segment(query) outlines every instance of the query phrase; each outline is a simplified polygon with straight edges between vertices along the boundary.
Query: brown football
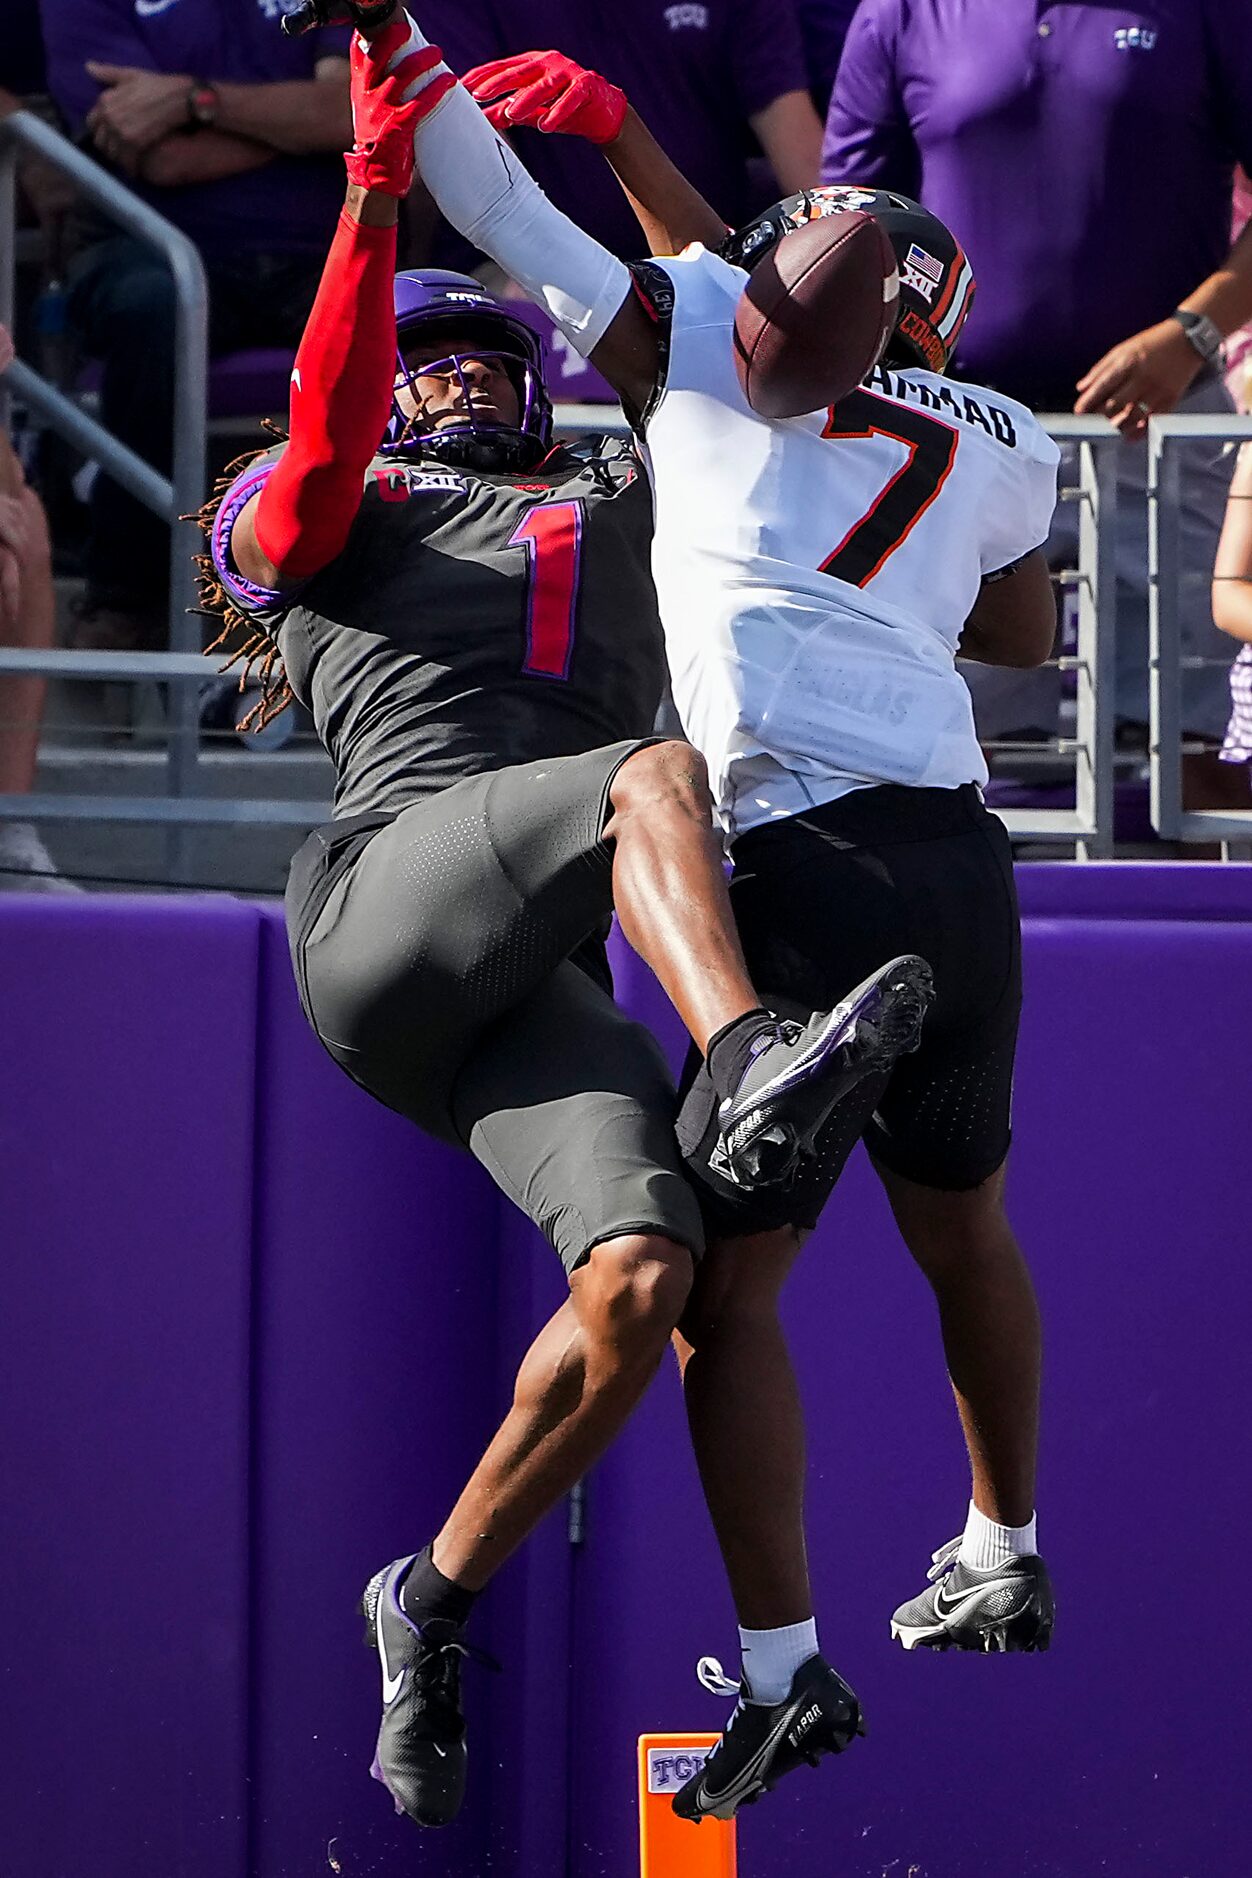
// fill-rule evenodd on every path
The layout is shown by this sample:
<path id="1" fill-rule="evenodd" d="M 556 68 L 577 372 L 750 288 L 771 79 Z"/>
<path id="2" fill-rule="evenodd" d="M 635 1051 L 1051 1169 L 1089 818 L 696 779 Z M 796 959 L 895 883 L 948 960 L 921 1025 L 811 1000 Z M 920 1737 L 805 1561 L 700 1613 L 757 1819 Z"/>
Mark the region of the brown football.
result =
<path id="1" fill-rule="evenodd" d="M 857 386 L 877 362 L 895 325 L 900 282 L 890 241 L 874 217 L 858 211 L 842 211 L 816 219 L 788 232 L 753 270 L 737 304 L 734 328 L 734 357 L 740 384 L 751 408 L 766 419 L 792 418 L 834 404 Z"/>

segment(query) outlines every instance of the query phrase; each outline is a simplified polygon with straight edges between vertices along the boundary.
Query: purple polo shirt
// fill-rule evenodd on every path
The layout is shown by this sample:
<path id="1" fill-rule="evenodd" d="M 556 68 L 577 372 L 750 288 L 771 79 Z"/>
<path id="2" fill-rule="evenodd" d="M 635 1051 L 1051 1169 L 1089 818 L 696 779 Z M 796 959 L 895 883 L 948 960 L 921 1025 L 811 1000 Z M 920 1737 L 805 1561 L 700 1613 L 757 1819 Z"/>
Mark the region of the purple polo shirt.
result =
<path id="1" fill-rule="evenodd" d="M 1035 0 L 863 0 L 849 32 L 827 123 L 822 179 L 890 185 L 919 197 L 952 227 L 973 262 L 980 290 L 957 355 L 958 371 L 1042 409 L 1071 409 L 1077 380 L 1113 345 L 1166 316 L 1222 262 L 1229 250 L 1233 165 L 1252 161 L 1252 0 L 1146 0 L 1146 4 L 1040 4 Z"/>
<path id="2" fill-rule="evenodd" d="M 425 0 L 416 13 L 425 35 L 440 45 L 455 71 L 518 51 L 557 49 L 620 85 L 666 152 L 730 224 L 739 223 L 754 206 L 748 169 L 752 145 L 747 120 L 786 92 L 807 90 L 808 82 L 793 0 L 631 0 L 629 5 L 590 4 L 588 0 L 483 0 L 471 7 L 462 0 Z M 601 153 L 574 137 L 517 132 L 517 154 L 558 207 L 624 259 L 638 258 L 644 243 L 638 224 Z"/>
<path id="3" fill-rule="evenodd" d="M 345 28 L 323 29 L 293 40 L 280 33 L 280 0 L 41 0 L 50 91 L 76 135 L 100 91 L 84 68 L 87 59 L 222 82 L 254 84 L 310 79 L 319 59 L 347 55 L 349 35 Z M 137 190 L 195 241 L 208 256 L 251 251 L 321 253 L 330 241 L 345 188 L 344 166 L 338 154 L 276 158 L 264 167 L 230 179 L 175 189 Z"/>

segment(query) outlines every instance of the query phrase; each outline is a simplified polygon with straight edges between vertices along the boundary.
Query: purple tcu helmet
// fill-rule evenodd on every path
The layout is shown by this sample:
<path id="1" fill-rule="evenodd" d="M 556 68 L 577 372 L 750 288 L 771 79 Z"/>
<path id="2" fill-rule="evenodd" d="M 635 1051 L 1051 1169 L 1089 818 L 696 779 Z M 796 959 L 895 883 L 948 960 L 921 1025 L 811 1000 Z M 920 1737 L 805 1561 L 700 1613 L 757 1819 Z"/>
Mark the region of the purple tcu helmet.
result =
<path id="1" fill-rule="evenodd" d="M 429 362 L 435 367 L 451 367 L 459 379 L 467 406 L 470 402 L 461 359 L 501 361 L 519 394 L 519 418 L 516 426 L 506 426 L 467 414 L 463 422 L 428 430 L 418 429 L 418 420 L 404 413 L 393 394 L 392 414 L 381 449 L 384 454 L 406 452 L 426 454 L 471 468 L 508 470 L 532 468 L 551 448 L 552 404 L 543 380 L 543 345 L 537 334 L 471 276 L 431 269 L 398 273 L 393 284 L 398 346 L 397 388 L 404 382 L 416 399 L 414 377 L 403 354 L 416 343 L 441 345 L 447 339 L 447 353 Z"/>

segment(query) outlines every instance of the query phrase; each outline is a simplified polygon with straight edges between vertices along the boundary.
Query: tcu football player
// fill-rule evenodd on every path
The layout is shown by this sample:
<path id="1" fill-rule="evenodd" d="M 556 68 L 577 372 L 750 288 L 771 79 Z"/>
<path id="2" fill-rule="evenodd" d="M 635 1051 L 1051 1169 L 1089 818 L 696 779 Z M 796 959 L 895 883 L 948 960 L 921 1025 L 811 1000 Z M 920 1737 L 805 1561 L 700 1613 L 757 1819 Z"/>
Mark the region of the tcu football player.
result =
<path id="1" fill-rule="evenodd" d="M 611 909 L 673 997 L 721 1093 L 718 1157 L 733 1182 L 780 1180 L 838 1103 L 917 1040 L 927 975 L 920 959 L 896 960 L 810 1025 L 779 1024 L 752 990 L 736 937 L 703 765 L 691 746 L 650 735 L 664 686 L 664 655 L 649 565 L 652 495 L 633 451 L 594 440 L 558 448 L 534 333 L 472 279 L 439 273 L 394 276 L 397 204 L 412 179 L 414 133 L 453 88 L 436 55 L 419 51 L 394 79 L 357 42 L 353 56 L 354 147 L 347 201 L 293 372 L 289 442 L 250 463 L 211 512 L 210 595 L 264 666 L 272 706 L 290 689 L 307 704 L 336 769 L 335 821 L 312 835 L 294 861 L 286 900 L 293 961 L 303 1007 L 327 1051 L 357 1083 L 431 1133 L 470 1149 L 551 1240 L 569 1272 L 570 1296 L 524 1359 L 510 1412 L 434 1542 L 381 1571 L 365 1590 L 365 1617 L 383 1669 L 384 1711 L 374 1772 L 420 1824 L 446 1824 L 461 1805 L 466 1759 L 458 1680 L 469 1606 L 502 1561 L 606 1446 L 650 1380 L 688 1295 L 704 1229 L 674 1138 L 675 1095 L 653 1040 L 614 1006 L 602 941 Z M 460 93 L 489 144 L 496 138 Z"/>
<path id="2" fill-rule="evenodd" d="M 733 1683 L 711 1664 L 703 1679 L 740 1700 L 716 1750 L 674 1803 L 680 1815 L 727 1817 L 797 1765 L 847 1745 L 860 1724 L 857 1700 L 819 1655 L 802 1522 L 803 1444 L 796 1386 L 775 1309 L 780 1284 L 858 1137 L 864 1138 L 909 1246 L 933 1287 L 974 1478 L 965 1531 L 935 1554 L 929 1589 L 894 1612 L 892 1631 L 907 1648 L 1038 1649 L 1048 1642 L 1054 1606 L 1036 1541 L 1034 1496 L 1040 1328 L 1033 1286 L 1003 1208 L 1020 987 L 1018 922 L 1008 839 L 981 799 L 986 774 L 956 653 L 1006 665 L 1040 663 L 1052 645 L 1055 609 L 1041 552 L 1055 501 L 1057 450 L 1027 410 L 1002 396 L 943 377 L 975 290 L 969 262 L 950 232 L 915 203 L 890 193 L 826 188 L 792 198 L 731 235 L 643 143 L 622 93 L 555 54 L 534 54 L 480 68 L 460 87 L 409 19 L 374 42 L 380 64 L 427 59 L 414 87 L 443 87 L 415 134 L 419 171 L 443 213 L 542 303 L 617 389 L 643 441 L 657 502 L 653 565 L 676 702 L 688 735 L 705 757 L 736 870 L 731 893 L 749 966 L 773 1003 L 805 1015 L 884 952 L 919 951 L 933 964 L 935 999 L 919 1051 L 868 1082 L 833 1115 L 793 1187 L 749 1195 L 719 1165 L 716 1094 L 697 1060 L 690 1066 L 679 1128 L 714 1237 L 677 1335 L 693 1439 L 742 1625 L 743 1672 Z M 735 310 L 749 274 L 790 227 L 845 207 L 875 214 L 893 243 L 902 281 L 899 323 L 879 369 L 835 408 L 768 423 L 747 406 L 731 357 Z M 629 271 L 547 203 L 492 125 L 579 133 L 601 144 L 633 198 L 657 259 Z"/>

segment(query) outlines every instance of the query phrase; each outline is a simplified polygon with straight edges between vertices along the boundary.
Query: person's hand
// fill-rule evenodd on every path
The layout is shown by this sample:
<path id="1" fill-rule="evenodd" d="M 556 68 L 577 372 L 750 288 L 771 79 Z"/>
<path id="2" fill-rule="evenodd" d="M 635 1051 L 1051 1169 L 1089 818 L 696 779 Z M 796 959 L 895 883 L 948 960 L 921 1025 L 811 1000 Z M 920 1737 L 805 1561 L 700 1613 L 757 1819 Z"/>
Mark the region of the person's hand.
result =
<path id="1" fill-rule="evenodd" d="M 10 333 L 4 325 L 0 324 L 0 372 L 4 372 L 15 357 L 15 348 Z"/>
<path id="2" fill-rule="evenodd" d="M 350 182 L 365 189 L 399 198 L 407 195 L 414 173 L 414 132 L 417 122 L 426 116 L 456 83 L 438 48 L 419 43 L 406 13 L 367 40 L 358 33 L 353 35 L 350 57 L 350 90 L 354 143 L 345 160 Z M 417 86 L 415 95 L 405 98 Z"/>
<path id="3" fill-rule="evenodd" d="M 168 133 L 188 126 L 188 97 L 195 81 L 187 74 L 165 74 L 88 59 L 85 70 L 103 88 L 85 123 L 97 148 L 111 161 L 132 170 L 139 156 Z"/>
<path id="4" fill-rule="evenodd" d="M 484 63 L 465 74 L 463 82 L 499 132 L 526 125 L 542 132 L 572 134 L 601 147 L 619 137 L 629 105 L 624 93 L 601 76 L 582 67 L 558 51 L 528 53 Z"/>
<path id="5" fill-rule="evenodd" d="M 1171 317 L 1111 348 L 1079 382 L 1075 413 L 1100 413 L 1108 417 L 1125 439 L 1136 440 L 1145 436 L 1149 415 L 1172 411 L 1200 370 L 1202 362 L 1179 323 Z"/>

